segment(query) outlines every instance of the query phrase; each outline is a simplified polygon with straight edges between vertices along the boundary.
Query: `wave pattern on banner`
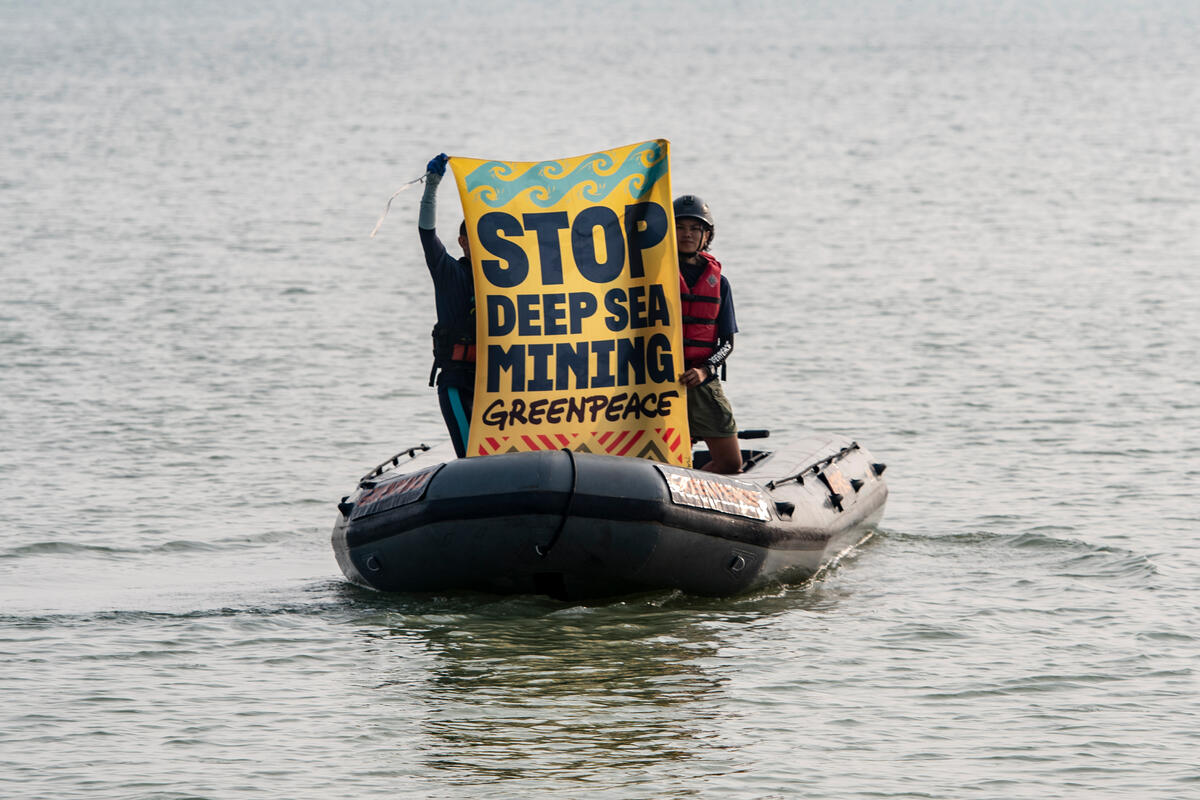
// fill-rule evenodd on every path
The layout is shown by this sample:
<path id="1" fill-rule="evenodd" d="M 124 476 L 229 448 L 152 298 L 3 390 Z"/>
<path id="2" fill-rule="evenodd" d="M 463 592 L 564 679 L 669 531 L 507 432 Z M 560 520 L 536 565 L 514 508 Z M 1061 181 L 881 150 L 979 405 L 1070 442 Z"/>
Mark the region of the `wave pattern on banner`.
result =
<path id="1" fill-rule="evenodd" d="M 613 172 L 615 160 L 608 152 L 591 154 L 567 173 L 561 160 L 543 161 L 535 164 L 516 177 L 508 178 L 516 171 L 509 162 L 487 161 L 465 177 L 465 185 L 480 201 L 493 208 L 503 207 L 528 190 L 529 201 L 542 208 L 552 207 L 578 186 L 586 199 L 597 202 L 603 201 L 619 187 L 625 186 L 634 199 L 644 199 L 662 176 L 667 174 L 667 156 L 665 147 L 656 142 L 647 142 L 634 149 Z"/>

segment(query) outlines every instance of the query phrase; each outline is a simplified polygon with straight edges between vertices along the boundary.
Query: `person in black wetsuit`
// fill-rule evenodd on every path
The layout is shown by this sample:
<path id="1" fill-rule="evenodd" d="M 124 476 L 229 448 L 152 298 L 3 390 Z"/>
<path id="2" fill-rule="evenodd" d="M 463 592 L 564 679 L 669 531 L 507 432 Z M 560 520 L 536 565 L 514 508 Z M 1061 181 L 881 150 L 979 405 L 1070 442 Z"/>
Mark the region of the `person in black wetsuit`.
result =
<path id="1" fill-rule="evenodd" d="M 473 279 L 465 221 L 460 225 L 458 243 L 465 254 L 456 260 L 447 251 L 435 232 L 437 188 L 444 175 L 448 157 L 442 152 L 428 163 L 423 197 L 420 202 L 418 230 L 427 265 L 434 284 L 437 321 L 433 330 L 434 365 L 430 377 L 430 386 L 436 382 L 439 404 L 457 456 L 465 457 L 473 402 L 475 374 L 475 303 Z"/>

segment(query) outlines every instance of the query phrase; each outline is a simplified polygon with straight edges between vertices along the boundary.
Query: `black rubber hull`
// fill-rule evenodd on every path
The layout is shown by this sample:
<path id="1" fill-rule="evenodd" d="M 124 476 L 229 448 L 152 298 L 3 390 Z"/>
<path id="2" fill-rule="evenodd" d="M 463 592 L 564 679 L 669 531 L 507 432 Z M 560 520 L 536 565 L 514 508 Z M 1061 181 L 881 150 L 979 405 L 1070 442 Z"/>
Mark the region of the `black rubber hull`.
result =
<path id="1" fill-rule="evenodd" d="M 517 453 L 436 463 L 433 452 L 361 483 L 357 492 L 342 501 L 332 543 L 342 572 L 354 583 L 384 591 L 419 592 L 474 590 L 498 593 L 541 593 L 564 597 L 604 596 L 669 588 L 708 597 L 738 594 L 767 582 L 803 579 L 863 537 L 880 519 L 888 490 L 863 449 L 831 441 L 806 464 L 790 463 L 774 454 L 754 469 L 762 475 L 731 478 L 668 467 L 647 460 L 554 451 Z M 701 489 L 700 507 L 690 492 Z M 788 476 L 806 468 L 799 480 Z"/>

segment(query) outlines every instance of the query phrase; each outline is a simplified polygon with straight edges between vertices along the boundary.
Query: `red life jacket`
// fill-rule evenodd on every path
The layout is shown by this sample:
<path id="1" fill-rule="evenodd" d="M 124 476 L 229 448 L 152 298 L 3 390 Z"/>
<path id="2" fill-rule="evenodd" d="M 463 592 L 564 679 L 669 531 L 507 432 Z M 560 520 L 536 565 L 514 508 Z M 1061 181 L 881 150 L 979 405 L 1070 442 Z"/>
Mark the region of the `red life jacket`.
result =
<path id="1" fill-rule="evenodd" d="M 683 330 L 684 361 L 687 366 L 696 366 L 705 361 L 716 349 L 718 338 L 716 321 L 720 310 L 720 279 L 721 265 L 714 257 L 704 251 L 699 254 L 706 267 L 692 288 L 687 285 L 681 271 L 680 278 L 680 290 Z"/>

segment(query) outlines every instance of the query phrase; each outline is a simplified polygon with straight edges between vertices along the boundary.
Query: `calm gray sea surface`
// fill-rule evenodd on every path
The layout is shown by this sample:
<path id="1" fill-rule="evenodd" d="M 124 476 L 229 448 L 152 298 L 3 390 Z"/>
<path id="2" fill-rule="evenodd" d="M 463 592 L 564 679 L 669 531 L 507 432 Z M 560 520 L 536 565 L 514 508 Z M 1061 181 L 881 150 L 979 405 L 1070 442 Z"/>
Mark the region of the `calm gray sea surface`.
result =
<path id="1" fill-rule="evenodd" d="M 317 798 L 403 795 L 434 798 L 1179 798 L 1200 796 L 1200 542 L 1200 7 L 1193 3 L 1039 2 L 439 3 L 0 0 L 0 706 L 0 796 L 7 798 Z M 363 472 L 404 447 L 445 437 L 428 378 L 432 293 L 414 231 L 419 188 L 398 196 L 377 238 L 367 237 L 388 197 L 437 153 L 529 160 L 575 155 L 656 137 L 672 141 L 673 190 L 706 197 L 718 218 L 715 250 L 733 284 L 741 330 L 727 385 L 742 427 L 770 427 L 777 442 L 809 427 L 851 435 L 887 464 L 892 495 L 881 532 L 820 580 L 724 601 L 661 594 L 586 606 L 533 598 L 379 596 L 345 584 L 328 547 L 337 501 Z M 441 191 L 442 232 L 461 218 L 450 182 Z"/>

